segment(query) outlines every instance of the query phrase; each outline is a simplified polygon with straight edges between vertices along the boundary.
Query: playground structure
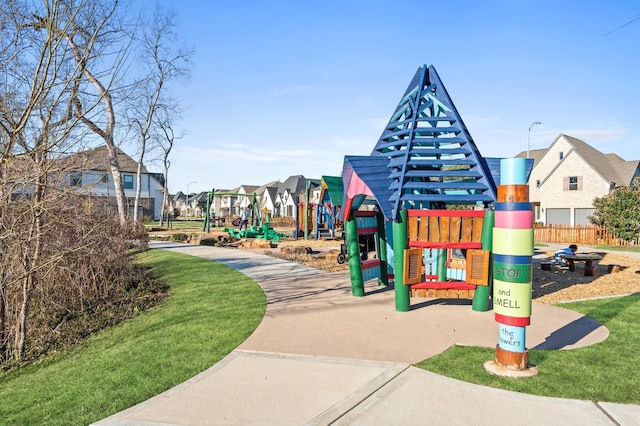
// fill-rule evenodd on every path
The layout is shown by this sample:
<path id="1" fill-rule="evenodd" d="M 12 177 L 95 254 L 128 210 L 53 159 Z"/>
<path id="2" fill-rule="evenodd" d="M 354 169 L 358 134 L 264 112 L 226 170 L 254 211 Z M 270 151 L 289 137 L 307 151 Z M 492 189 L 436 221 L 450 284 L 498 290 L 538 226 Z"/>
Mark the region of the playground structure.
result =
<path id="1" fill-rule="evenodd" d="M 354 295 L 360 296 L 364 296 L 364 290 L 362 282 L 377 278 L 380 285 L 388 285 L 387 263 L 381 259 L 386 259 L 386 246 L 384 234 L 380 232 L 380 223 L 382 217 L 379 211 L 354 211 L 345 223 L 345 243 L 348 259 L 352 283 L 358 281 L 361 285 L 356 288 L 352 287 Z M 368 258 L 369 244 L 361 244 L 362 241 L 367 241 L 373 239 L 375 250 L 375 256 L 371 259 Z"/>
<path id="2" fill-rule="evenodd" d="M 223 232 L 228 232 L 230 236 L 240 239 L 245 238 L 260 238 L 271 241 L 277 242 L 286 235 L 276 232 L 270 225 L 270 215 L 266 211 L 261 215 L 258 207 L 257 194 L 253 193 L 249 194 L 243 193 L 225 192 L 217 192 L 213 189 L 208 193 L 205 218 L 203 222 L 203 231 L 210 232 L 212 218 L 209 212 L 215 196 L 229 196 L 246 197 L 250 200 L 249 204 L 250 208 L 250 216 L 249 220 L 250 226 L 243 230 L 236 230 L 235 228 L 227 227 L 222 228 Z M 259 219 L 259 225 L 255 224 Z"/>
<path id="3" fill-rule="evenodd" d="M 417 70 L 370 156 L 345 156 L 343 168 L 344 195 L 340 217 L 344 220 L 353 296 L 364 296 L 364 282 L 373 277 L 366 272 L 369 265 L 359 260 L 357 237 L 363 227 L 371 230 L 371 224 L 365 225 L 358 222 L 358 211 L 365 198 L 375 200 L 379 218 L 376 229 L 377 259 L 381 270 L 388 270 L 388 277 L 393 277 L 397 311 L 409 311 L 411 297 L 473 298 L 473 310 L 488 311 L 491 288 L 491 261 L 493 217 L 491 206 L 496 200 L 497 190 L 496 183 L 500 177 L 500 159 L 482 157 L 433 66 L 423 66 Z M 533 161 L 526 161 L 526 168 L 529 173 Z M 381 284 L 384 278 L 381 271 L 379 277 Z"/>
<path id="4" fill-rule="evenodd" d="M 411 296 L 447 298 L 472 298 L 472 310 L 487 312 L 493 284 L 495 318 L 500 326 L 495 360 L 486 363 L 485 368 L 493 374 L 530 376 L 536 372 L 529 368 L 524 326 L 529 325 L 531 310 L 531 258 L 533 254 L 532 204 L 528 202 L 528 179 L 533 161 L 528 159 L 487 159 L 482 157 L 434 68 L 426 66 L 419 68 L 369 157 L 345 156 L 342 174 L 345 192 L 341 214 L 344 219 L 353 296 L 364 296 L 364 282 L 377 276 L 380 284 L 386 284 L 384 271 L 393 271 L 396 311 L 409 311 Z M 361 233 L 374 233 L 377 243 L 377 259 L 360 261 L 357 238 Z M 376 213 L 359 212 L 359 207 L 367 196 L 377 201 Z M 363 216 L 376 218 L 377 222 L 357 220 Z M 387 234 L 391 236 L 389 256 L 386 249 Z"/>
<path id="5" fill-rule="evenodd" d="M 344 192 L 343 181 L 341 177 L 329 176 L 321 176 L 321 186 L 320 200 L 315 214 L 314 239 L 318 239 L 324 237 L 336 238 L 337 231 L 339 231 L 338 226 L 341 226 L 341 222 L 338 218 L 338 213 L 340 210 Z"/>
<path id="6" fill-rule="evenodd" d="M 252 225 L 243 230 L 237 230 L 234 228 L 225 227 L 222 231 L 228 232 L 230 236 L 238 239 L 247 238 L 257 238 L 271 241 L 275 243 L 279 242 L 281 238 L 286 237 L 286 235 L 276 232 L 270 225 L 270 214 L 266 213 L 266 219 L 263 215 L 260 220 L 260 226 Z"/>
<path id="7" fill-rule="evenodd" d="M 322 176 L 320 182 L 320 194 L 318 200 L 312 201 L 311 192 L 308 186 L 304 194 L 296 199 L 295 222 L 294 235 L 296 238 L 301 237 L 308 239 L 312 236 L 316 241 L 321 238 L 328 239 L 340 238 L 338 234 L 341 230 L 342 222 L 338 217 L 343 196 L 343 183 L 341 177 L 327 176 Z"/>
<path id="8" fill-rule="evenodd" d="M 474 298 L 476 286 L 487 286 L 489 271 L 489 250 L 483 250 L 482 236 L 491 232 L 491 221 L 485 219 L 485 210 L 408 210 L 408 247 L 404 251 L 404 272 L 403 283 L 411 289 L 413 295 L 420 297 L 463 298 Z M 455 258 L 454 252 L 462 255 Z"/>

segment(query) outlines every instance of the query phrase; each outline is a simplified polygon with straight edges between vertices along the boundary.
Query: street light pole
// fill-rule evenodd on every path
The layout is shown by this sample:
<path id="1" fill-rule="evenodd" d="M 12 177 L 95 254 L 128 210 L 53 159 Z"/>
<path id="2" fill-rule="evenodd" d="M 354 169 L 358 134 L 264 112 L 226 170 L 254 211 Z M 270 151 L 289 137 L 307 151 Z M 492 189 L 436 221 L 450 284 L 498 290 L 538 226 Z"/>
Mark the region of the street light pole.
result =
<path id="1" fill-rule="evenodd" d="M 187 185 L 186 201 L 187 215 L 187 220 L 189 216 L 189 187 L 191 184 L 198 183 L 195 181 L 191 182 L 190 181 Z"/>
<path id="2" fill-rule="evenodd" d="M 539 121 L 535 121 L 529 126 L 528 130 L 527 145 L 527 159 L 530 158 L 530 136 L 531 128 L 535 125 L 543 124 Z"/>

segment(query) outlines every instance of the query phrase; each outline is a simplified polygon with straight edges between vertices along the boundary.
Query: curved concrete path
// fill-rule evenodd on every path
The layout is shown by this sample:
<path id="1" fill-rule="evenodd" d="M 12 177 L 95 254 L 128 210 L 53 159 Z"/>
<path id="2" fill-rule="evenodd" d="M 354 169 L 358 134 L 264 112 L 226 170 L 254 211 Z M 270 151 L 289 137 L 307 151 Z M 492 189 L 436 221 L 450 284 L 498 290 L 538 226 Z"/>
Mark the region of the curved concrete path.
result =
<path id="1" fill-rule="evenodd" d="M 209 259 L 230 266 L 256 281 L 265 291 L 267 298 L 266 314 L 256 331 L 232 353 L 213 367 L 181 385 L 136 406 L 96 423 L 100 425 L 161 425 L 270 424 L 276 425 L 321 424 L 474 424 L 478 425 L 523 424 L 640 424 L 640 406 L 545 398 L 498 390 L 457 381 L 415 368 L 411 364 L 440 353 L 455 344 L 496 347 L 498 327 L 491 312 L 474 312 L 468 302 L 414 299 L 411 312 L 395 312 L 394 292 L 371 284 L 364 298 L 352 298 L 348 274 L 324 272 L 250 251 L 167 243 L 153 243 L 151 247 L 162 248 Z M 608 330 L 592 319 L 566 309 L 533 303 L 532 324 L 527 329 L 528 348 L 570 349 L 596 343 L 607 338 Z"/>

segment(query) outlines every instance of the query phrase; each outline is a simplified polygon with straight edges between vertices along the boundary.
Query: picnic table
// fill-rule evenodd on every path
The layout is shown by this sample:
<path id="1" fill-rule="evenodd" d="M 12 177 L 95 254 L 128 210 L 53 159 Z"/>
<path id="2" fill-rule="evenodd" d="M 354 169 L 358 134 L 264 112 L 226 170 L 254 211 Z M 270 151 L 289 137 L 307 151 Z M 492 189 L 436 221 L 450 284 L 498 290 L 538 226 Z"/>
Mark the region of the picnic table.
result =
<path id="1" fill-rule="evenodd" d="M 592 270 L 594 260 L 601 260 L 602 256 L 596 253 L 576 253 L 572 254 L 560 254 L 559 257 L 566 260 L 570 271 L 575 271 L 575 262 L 585 262 L 585 275 L 587 275 L 587 270 Z"/>

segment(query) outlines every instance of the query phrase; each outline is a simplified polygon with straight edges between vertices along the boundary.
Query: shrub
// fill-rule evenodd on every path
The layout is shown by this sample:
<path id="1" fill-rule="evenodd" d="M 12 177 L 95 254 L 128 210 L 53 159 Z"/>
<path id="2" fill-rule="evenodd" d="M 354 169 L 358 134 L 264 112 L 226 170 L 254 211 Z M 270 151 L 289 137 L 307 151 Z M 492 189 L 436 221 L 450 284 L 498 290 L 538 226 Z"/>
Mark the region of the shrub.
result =
<path id="1" fill-rule="evenodd" d="M 597 225 L 602 226 L 619 238 L 626 240 L 632 240 L 638 238 L 640 231 L 640 188 L 631 186 L 624 186 L 617 189 L 608 195 L 600 198 L 596 198 L 593 203 L 595 210 L 594 214 L 589 217 L 590 221 Z"/>
<path id="2" fill-rule="evenodd" d="M 25 214 L 31 211 L 31 199 L 26 197 L 4 205 L 0 219 L 1 224 L 11 223 L 11 238 L 0 239 L 0 276 L 5 277 L 0 292 L 4 303 L 0 318 L 0 363 L 5 368 L 36 360 L 43 355 L 79 342 L 92 333 L 116 323 L 164 300 L 168 290 L 156 283 L 148 273 L 133 264 L 132 253 L 147 249 L 148 235 L 141 223 L 132 223 L 122 226 L 115 216 L 108 216 L 88 198 L 62 194 L 55 198 L 56 208 L 47 209 L 37 220 L 38 233 L 32 233 L 34 219 Z"/>
<path id="3" fill-rule="evenodd" d="M 170 238 L 172 242 L 183 242 L 187 240 L 188 238 L 187 234 L 183 233 L 175 233 L 177 234 L 172 234 Z"/>

